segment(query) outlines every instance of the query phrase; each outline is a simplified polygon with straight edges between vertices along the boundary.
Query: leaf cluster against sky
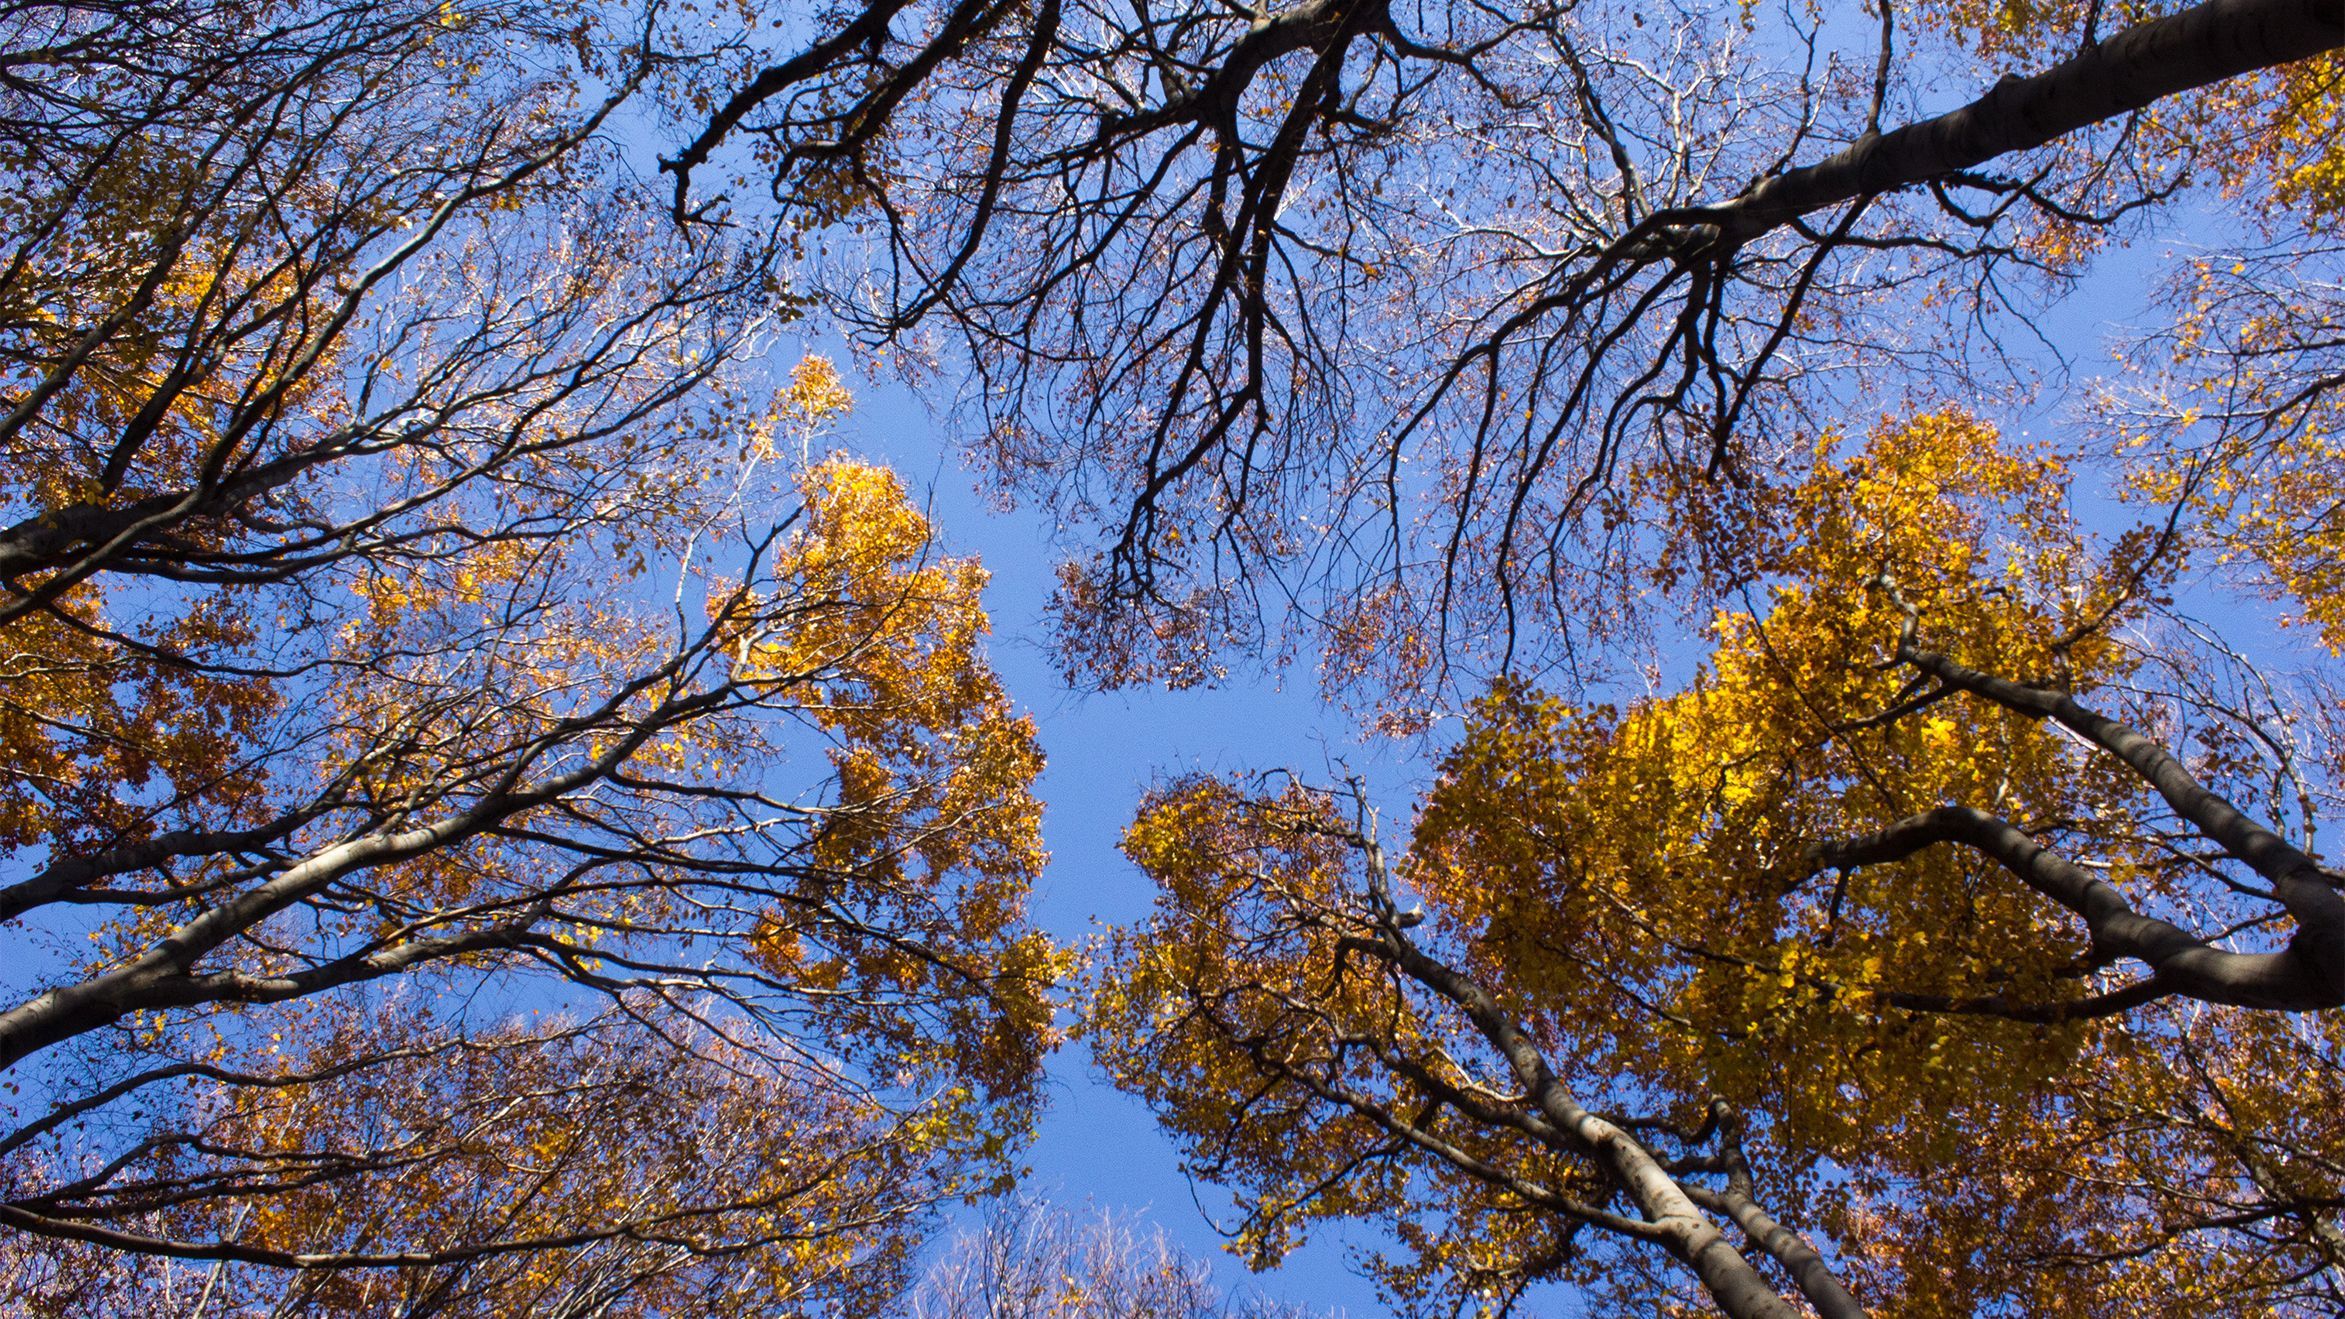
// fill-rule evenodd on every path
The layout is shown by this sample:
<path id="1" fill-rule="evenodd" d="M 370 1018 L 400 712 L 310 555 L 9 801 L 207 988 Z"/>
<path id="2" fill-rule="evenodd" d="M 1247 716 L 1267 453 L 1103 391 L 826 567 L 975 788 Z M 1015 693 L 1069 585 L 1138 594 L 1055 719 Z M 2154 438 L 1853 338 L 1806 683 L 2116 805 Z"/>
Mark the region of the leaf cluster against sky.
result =
<path id="1" fill-rule="evenodd" d="M 13 959 L 0 1043 L 14 1098 L 0 1148 L 0 1295 L 31 1310 L 877 1314 L 1048 1258 L 1095 1259 L 1096 1309 L 1159 1284 L 1216 1307 L 1189 1264 L 1004 1223 L 918 1291 L 929 1234 L 1055 1161 L 1084 1193 L 1081 1135 L 1043 1125 L 1053 1086 L 1109 1084 L 1145 1105 L 1170 1143 L 1118 1151 L 1188 1175 L 1250 1265 L 1314 1261 L 1343 1240 L 1383 1306 L 1415 1312 L 2316 1313 L 2343 1303 L 2345 905 L 2321 835 L 2338 802 L 2340 251 L 2344 12 L 2331 0 L 1816 9 L 1311 0 L 1249 12 L 1066 0 L 607 8 L 133 0 L 5 16 L 0 525 L 0 838 Z"/>

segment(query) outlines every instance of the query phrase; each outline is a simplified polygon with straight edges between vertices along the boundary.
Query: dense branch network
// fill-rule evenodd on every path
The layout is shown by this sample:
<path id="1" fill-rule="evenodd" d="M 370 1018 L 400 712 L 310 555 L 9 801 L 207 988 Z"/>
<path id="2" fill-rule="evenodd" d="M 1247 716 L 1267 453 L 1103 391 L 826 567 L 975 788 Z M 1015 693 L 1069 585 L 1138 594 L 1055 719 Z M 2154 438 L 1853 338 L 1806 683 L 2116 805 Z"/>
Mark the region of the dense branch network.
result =
<path id="1" fill-rule="evenodd" d="M 1509 1304 L 1530 1286 L 1557 1277 L 1588 1278 L 1607 1266 L 1641 1270 L 1636 1248 L 1655 1248 L 1684 1265 L 1723 1314 L 1782 1317 L 1802 1313 L 1782 1285 L 1827 1316 L 1863 1313 L 1816 1248 L 1765 1208 L 1741 1146 L 1741 1119 L 1721 1100 L 1694 1122 L 1592 1112 L 1557 1073 L 1547 1048 L 1480 980 L 1430 951 L 1413 932 L 1423 915 L 1402 912 L 1357 788 L 1335 797 L 1296 791 L 1252 802 L 1209 780 L 1173 784 L 1149 805 L 1136 831 L 1181 830 L 1162 850 L 1139 843 L 1135 856 L 1166 885 L 1156 921 L 1126 936 L 1107 970 L 1095 1038 L 1118 1079 L 1150 1096 L 1206 1159 L 1206 1174 L 1244 1186 L 1256 1204 L 1247 1240 L 1267 1241 L 1334 1206 L 1376 1202 L 1379 1186 L 1429 1166 L 1478 1189 L 1455 1231 L 1491 1234 L 1481 1260 L 1457 1260 L 1447 1285 Z M 1187 1113 L 1177 1094 L 1238 1081 L 1248 1096 L 1238 1108 Z M 1396 1269 L 1385 1277 L 1406 1296 L 1439 1297 L 1439 1283 Z M 1283 1146 L 1256 1130 L 1300 1120 L 1316 1130 Z M 1743 1233 L 1738 1249 L 1714 1214 Z M 1537 1229 L 1516 1220 L 1528 1212 L 1547 1221 Z M 1138 1031 L 1126 1015 L 1157 1024 Z"/>
<path id="2" fill-rule="evenodd" d="M 2119 1012 L 2169 993 L 2251 1008 L 2311 1011 L 2345 1006 L 2345 899 L 2337 890 L 2344 877 L 2324 867 L 2202 783 L 2176 756 L 2137 730 L 2086 708 L 2065 691 L 1986 674 L 1918 645 L 1910 624 L 1898 644 L 1896 660 L 1940 684 L 1940 692 L 1965 692 L 2032 719 L 2056 721 L 2098 752 L 2121 762 L 2227 859 L 2243 864 L 2262 878 L 2297 929 L 2283 951 L 2269 953 L 2229 952 L 2169 921 L 2139 913 L 2120 890 L 2042 844 L 2008 820 L 1971 806 L 1943 805 L 1866 836 L 1811 845 L 1805 858 L 1812 871 L 1893 863 L 1940 844 L 1960 844 L 1988 856 L 2020 881 L 2085 921 L 2097 965 L 2137 959 L 2152 970 L 2148 979 L 2078 1003 L 2036 1008 L 1983 1004 L 1981 1009 L 2054 1016 Z"/>
<path id="3" fill-rule="evenodd" d="M 1244 602 L 1271 574 L 1322 616 L 1331 649 L 1367 625 L 1431 635 L 1424 664 L 1451 665 L 1478 634 L 1569 627 L 1603 593 L 1607 491 L 1656 452 L 1695 454 L 1718 482 L 1760 479 L 1859 369 L 1942 370 L 1944 345 L 1848 329 L 1864 304 L 1975 280 L 1974 303 L 2006 299 L 2004 265 L 2058 275 L 2076 264 L 2056 250 L 2174 196 L 2191 164 L 2152 157 L 2195 149 L 2172 102 L 2335 50 L 2345 17 L 2330 0 L 2218 0 L 2102 33 L 1947 112 L 1885 124 L 1926 46 L 1881 13 L 1878 64 L 1858 96 L 1854 70 L 1812 68 L 1828 42 L 1795 21 L 1778 39 L 1808 46 L 1810 74 L 1771 80 L 1739 31 L 1584 6 L 1499 11 L 1320 1 L 1224 14 L 1099 5 L 955 6 L 919 16 L 876 5 L 732 88 L 702 133 L 673 160 L 679 214 L 708 214 L 721 189 L 691 185 L 730 137 L 762 142 L 741 177 L 763 174 L 786 214 L 876 222 L 887 271 L 862 278 L 867 248 L 848 241 L 834 306 L 878 340 L 902 340 L 930 322 L 959 344 L 980 451 L 1006 482 L 1100 537 L 1067 594 L 1076 660 L 1107 677 L 1201 628 L 1249 631 Z"/>
<path id="4" fill-rule="evenodd" d="M 24 1102 L 0 1131 L 0 1308 L 62 1313 L 324 1308 L 458 1314 L 884 1308 L 939 1207 L 991 1186 L 1032 1120 L 1058 953 L 1024 923 L 1024 891 L 1040 864 L 1034 735 L 983 660 L 982 570 L 941 550 L 929 522 L 886 470 L 811 451 L 851 399 L 819 357 L 776 379 L 757 364 L 774 329 L 796 315 L 779 250 L 761 236 L 686 237 L 623 166 L 613 137 L 707 57 L 675 42 L 656 11 L 550 16 L 523 6 L 156 4 L 11 10 L 0 82 L 0 206 L 14 218 L 0 264 L 0 740 L 0 916 L 13 942 L 0 1008 L 0 1067 Z"/>

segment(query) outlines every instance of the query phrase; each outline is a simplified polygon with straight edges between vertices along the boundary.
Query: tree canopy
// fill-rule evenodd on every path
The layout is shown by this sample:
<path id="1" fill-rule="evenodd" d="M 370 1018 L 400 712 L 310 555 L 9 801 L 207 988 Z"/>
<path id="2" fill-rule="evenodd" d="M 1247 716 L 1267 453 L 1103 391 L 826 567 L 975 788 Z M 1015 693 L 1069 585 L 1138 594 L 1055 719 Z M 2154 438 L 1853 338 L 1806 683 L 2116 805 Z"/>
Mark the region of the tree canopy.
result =
<path id="1" fill-rule="evenodd" d="M 995 1189 L 1031 1122 L 1059 954 L 1022 914 L 1040 853 L 1036 741 L 984 660 L 983 570 L 949 553 L 892 474 L 812 448 L 851 400 L 827 361 L 769 380 L 758 363 L 770 330 L 801 310 L 769 243 L 687 240 L 622 161 L 612 127 L 650 92 L 657 29 L 514 6 L 161 3 L 10 11 L 0 369 L 5 371 L 0 828 L 10 949 L 0 1053 L 8 1078 L 0 1309 L 46 1313 L 326 1309 L 408 1314 L 877 1313 L 900 1286 L 936 1207 Z"/>
<path id="2" fill-rule="evenodd" d="M 2345 897 L 2320 835 L 2340 803 L 2345 489 L 2345 6 L 2334 0 L 1810 4 L 857 0 L 812 7 L 125 0 L 0 13 L 0 848 L 10 967 L 0 1008 L 0 1302 L 28 1310 L 862 1314 L 1017 1290 L 1030 1306 L 1232 1308 L 1183 1260 L 1010 1219 L 914 1280 L 941 1215 L 1013 1185 L 1058 1007 L 1073 1006 L 1094 1057 L 1244 1209 L 1238 1249 L 1265 1266 L 1332 1220 L 1367 1223 L 1366 1267 L 1410 1313 L 2257 1314 L 2345 1308 Z M 818 333 L 927 392 L 994 494 L 1058 533 L 1052 652 L 1075 686 L 1214 684 L 1305 663 L 1328 696 L 1431 767 L 1406 804 L 1327 768 L 1160 780 L 1125 837 L 1158 907 L 1078 960 L 1026 919 L 1042 852 L 1039 737 L 987 660 L 984 575 L 889 470 L 828 449 L 853 392 L 832 360 L 776 347 Z M 2108 372 L 2074 299 L 2124 322 Z"/>
<path id="3" fill-rule="evenodd" d="M 1365 434 L 1396 465 L 1411 444 L 1466 446 L 1423 486 L 1436 502 L 1387 542 L 1432 532 L 1439 547 L 1342 599 L 1386 613 L 1330 630 L 1322 672 L 1368 678 L 1387 719 L 1454 709 L 1460 722 L 1392 860 L 1364 789 L 1277 776 L 1174 779 L 1146 801 L 1125 846 L 1161 888 L 1155 917 L 1115 937 L 1093 980 L 1094 1053 L 1248 1209 L 1243 1245 L 1268 1263 L 1325 1219 L 1368 1219 L 1393 1231 L 1371 1263 L 1398 1304 L 1429 1314 L 1536 1307 L 1562 1287 L 1597 1309 L 1704 1303 L 1730 1314 L 2325 1314 L 2342 1303 L 2338 1132 L 2341 875 L 2315 847 L 2338 803 L 2334 593 L 2322 574 L 2338 543 L 2334 203 L 2323 195 L 2344 22 L 2305 9 L 2307 46 L 2278 54 L 2279 11 L 2208 5 L 2105 30 L 2101 11 L 1878 15 L 1882 55 L 1870 81 L 1803 75 L 1804 110 L 1774 165 L 1712 207 L 1671 202 L 1612 239 L 1541 258 L 1573 274 L 1511 302 L 1438 283 L 1444 313 L 1477 328 Z M 2015 278 L 2088 285 L 2128 240 L 2163 232 L 2205 240 L 2193 210 L 2239 226 L 2229 241 L 2171 267 L 2127 379 L 2010 378 Z M 2023 66 L 1946 115 L 1889 120 L 1899 76 Z M 1681 120 L 1649 119 L 1616 161 L 1717 149 L 1694 98 Z M 1437 693 L 1479 639 L 1498 660 L 1483 695 L 1454 707 Z M 2006 436 L 1976 403 L 2014 414 L 2064 384 L 2047 439 Z M 1899 21 L 1953 46 L 1897 65 Z M 1524 225 L 1492 223 L 1477 239 L 1523 242 Z M 1766 258 L 1790 271 L 1767 303 Z"/>
<path id="4" fill-rule="evenodd" d="M 1867 18 L 1806 7 L 1329 3 L 1165 10 L 1117 3 L 1019 6 L 970 2 L 943 7 L 879 5 L 725 87 L 701 135 L 668 159 L 680 215 L 714 216 L 764 197 L 810 217 L 850 208 L 859 234 L 819 278 L 874 341 L 931 335 L 971 377 L 959 400 L 983 462 L 1073 530 L 1063 600 L 1071 671 L 1087 681 L 1207 681 L 1218 649 L 1298 644 L 1325 655 L 1325 677 L 1391 717 L 1432 709 L 1449 676 L 1552 666 L 1604 617 L 1633 611 L 1618 588 L 1640 546 L 1618 479 L 1655 460 L 1695 465 L 1723 501 L 1787 468 L 1861 396 L 1876 410 L 1920 409 L 2025 375 L 2022 316 L 2163 217 L 2229 198 L 2257 230 L 2302 249 L 2335 213 L 2338 7 L 2304 0 L 2222 0 L 2170 12 L 2093 4 L 1884 7 Z"/>
<path id="5" fill-rule="evenodd" d="M 1384 1273 L 1396 1295 L 1431 1310 L 1462 1294 L 1502 1307 L 1542 1282 L 1567 1281 L 1634 1304 L 1685 1290 L 1656 1260 L 1676 1255 L 1727 1314 L 1786 1314 L 1778 1277 L 1824 1314 L 2257 1314 L 2336 1304 L 2340 1047 L 2336 876 L 2290 843 L 2335 809 L 2334 764 L 2299 764 L 2269 687 L 2144 653 L 2118 629 L 2156 543 L 2122 542 L 2112 563 L 2085 552 L 2051 460 L 2005 455 L 1974 419 L 1943 413 L 1884 428 L 1765 511 L 1752 555 L 1773 576 L 1762 606 L 1716 618 L 1714 649 L 1683 687 L 1618 707 L 1582 707 L 1504 683 L 1470 711 L 1394 867 L 1356 795 L 1206 778 L 1167 783 L 1134 823 L 1126 847 L 1163 888 L 1157 917 L 1115 941 L 1089 1026 L 1100 1058 L 1198 1151 L 1203 1172 L 1245 1188 L 1256 1255 L 1271 1260 L 1314 1218 L 1387 1215 L 1407 1224 Z M 2205 751 L 2186 762 L 2142 730 L 2180 724 Z M 1744 1233 L 1746 1260 L 1721 1241 L 1727 1223 Z"/>

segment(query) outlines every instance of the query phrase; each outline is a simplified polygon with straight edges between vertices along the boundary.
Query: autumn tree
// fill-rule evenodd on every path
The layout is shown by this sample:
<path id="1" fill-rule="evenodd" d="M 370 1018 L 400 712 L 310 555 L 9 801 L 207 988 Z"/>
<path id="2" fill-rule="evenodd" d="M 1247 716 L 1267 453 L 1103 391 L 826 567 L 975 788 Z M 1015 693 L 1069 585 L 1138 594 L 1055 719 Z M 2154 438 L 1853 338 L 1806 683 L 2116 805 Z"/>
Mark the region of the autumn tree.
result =
<path id="1" fill-rule="evenodd" d="M 851 6 L 709 84 L 706 126 L 668 158 L 677 215 L 695 224 L 788 214 L 840 254 L 828 292 L 873 343 L 961 366 L 980 460 L 1071 529 L 1061 643 L 1078 678 L 1192 683 L 1289 644 L 1385 725 L 1415 731 L 1456 707 L 1459 675 L 1492 670 L 1391 873 L 1351 801 L 1184 780 L 1144 807 L 1130 849 L 1165 891 L 1158 919 L 1121 937 L 1101 974 L 1092 1028 L 1101 1058 L 1256 1207 L 1258 1260 L 1319 1215 L 1393 1225 L 1388 1286 L 1427 1310 L 1564 1281 L 1640 1308 L 1696 1285 L 1726 1310 L 2120 1312 L 2333 1307 L 2338 897 L 2315 841 L 2338 760 L 2326 669 L 2301 678 L 2255 640 L 2251 596 L 2336 638 L 2337 207 L 2345 13 L 2333 3 L 2225 0 L 2185 7 L 1967 3 L 1820 15 L 1815 8 L 1304 3 L 1212 11 L 1075 3 Z M 2064 376 L 2028 361 L 2029 312 L 2094 277 L 2127 240 L 2215 232 L 2222 242 L 2167 271 L 2130 380 L 2075 393 L 2056 449 L 2008 444 L 1981 418 Z"/>
<path id="2" fill-rule="evenodd" d="M 2345 1150 L 2335 1118 L 2345 984 L 2345 898 L 2311 844 L 2338 804 L 2336 742 L 2295 718 L 2303 694 L 2174 636 L 2158 605 L 2178 555 L 2174 525 L 2096 541 L 2073 515 L 2059 458 L 2008 447 L 1974 418 L 1943 412 L 1883 425 L 1861 448 L 1827 437 L 1809 477 L 1758 502 L 1747 525 L 1687 537 L 1740 546 L 1745 605 L 1716 615 L 1709 658 L 1675 691 L 1588 709 L 1506 682 L 1473 709 L 1416 821 L 1405 857 L 1389 867 L 1361 798 L 1206 779 L 1171 783 L 1144 808 L 1126 846 L 1163 889 L 1157 918 L 1119 938 L 1102 974 L 1091 1032 L 1100 1057 L 1190 1144 L 1201 1171 L 1244 1192 L 1264 1261 L 1319 1218 L 1356 1216 L 1397 1223 L 1398 1247 L 1380 1266 L 1394 1296 L 1429 1311 L 1464 1293 L 1500 1309 L 1545 1283 L 1639 1305 L 1698 1287 L 1725 1314 L 1893 1314 L 2260 1314 L 2336 1307 Z"/>
<path id="3" fill-rule="evenodd" d="M 1030 1121 L 1058 954 L 1023 921 L 1039 853 L 1035 738 L 984 661 L 983 570 L 940 549 L 928 519 L 891 474 L 816 449 L 849 397 L 818 357 L 782 381 L 763 374 L 775 333 L 802 307 L 774 233 L 684 237 L 623 157 L 714 55 L 654 9 L 556 13 L 528 5 L 134 2 L 10 9 L 0 79 L 0 499 L 0 841 L 9 954 L 0 1017 L 0 1306 L 35 1313 L 337 1309 L 391 1314 L 872 1313 L 897 1289 L 934 1208 L 997 1188 Z"/>
<path id="4" fill-rule="evenodd" d="M 1725 498 L 1790 465 L 1857 391 L 1933 399 L 2015 389 L 2023 313 L 2093 269 L 2101 252 L 2193 207 L 2239 204 L 2266 234 L 2334 201 L 2343 12 L 2329 0 L 2218 0 L 2191 7 L 1963 4 L 1821 16 L 1810 6 L 1409 5 L 1341 0 L 1235 8 L 968 3 L 849 5 L 709 88 L 706 126 L 668 158 L 679 216 L 742 219 L 771 207 L 825 233 L 834 304 L 877 344 L 937 349 L 970 377 L 959 397 L 982 463 L 1070 528 L 1064 603 L 1070 670 L 1087 680 L 1209 681 L 1228 652 L 1284 639 L 1322 651 L 1326 681 L 1407 724 L 1431 712 L 1423 682 L 1504 663 L 1554 664 L 1603 617 L 1625 617 L 1617 477 L 1660 454 L 1697 465 Z"/>

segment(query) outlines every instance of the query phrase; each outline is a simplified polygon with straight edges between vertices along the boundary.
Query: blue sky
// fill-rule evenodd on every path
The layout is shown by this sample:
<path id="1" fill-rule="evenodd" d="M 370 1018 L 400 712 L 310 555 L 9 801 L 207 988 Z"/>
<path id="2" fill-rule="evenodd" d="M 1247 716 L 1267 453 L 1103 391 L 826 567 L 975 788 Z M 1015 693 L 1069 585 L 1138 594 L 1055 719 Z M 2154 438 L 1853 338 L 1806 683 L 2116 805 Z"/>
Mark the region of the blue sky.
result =
<path id="1" fill-rule="evenodd" d="M 1091 694 L 1068 690 L 1046 645 L 1045 610 L 1057 559 L 1041 519 L 1020 511 L 1002 512 L 980 496 L 943 426 L 903 387 L 856 380 L 857 407 L 831 440 L 836 448 L 891 464 L 914 490 L 926 490 L 945 541 L 954 552 L 975 552 L 994 575 L 986 600 L 996 629 L 990 655 L 1014 698 L 1036 717 L 1049 762 L 1038 789 L 1051 861 L 1035 896 L 1038 923 L 1063 941 L 1077 941 L 1147 914 L 1153 887 L 1115 848 L 1145 786 L 1164 774 L 1293 768 L 1308 775 L 1340 762 L 1367 780 L 1391 820 L 1405 825 L 1412 788 L 1430 768 L 1424 757 L 1388 740 L 1361 741 L 1347 715 L 1320 701 L 1308 665 L 1277 675 L 1230 656 L 1231 678 L 1219 688 L 1175 692 L 1145 687 Z M 1224 1282 L 1361 1317 L 1385 1313 L 1370 1283 L 1352 1274 L 1336 1241 L 1315 1239 L 1276 1274 L 1254 1279 L 1224 1252 L 1207 1214 L 1234 1221 L 1227 1196 L 1211 1187 L 1192 1188 L 1145 1107 L 1108 1086 L 1078 1043 L 1051 1062 L 1051 1108 L 1031 1157 L 1030 1193 L 1069 1208 L 1096 1207 L 1139 1212 L 1194 1254 L 1211 1259 Z M 784 342 L 776 358 L 807 349 Z"/>

